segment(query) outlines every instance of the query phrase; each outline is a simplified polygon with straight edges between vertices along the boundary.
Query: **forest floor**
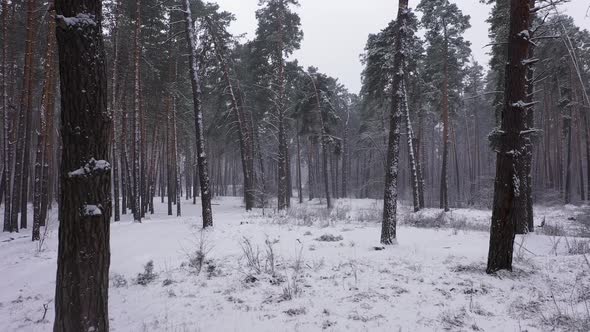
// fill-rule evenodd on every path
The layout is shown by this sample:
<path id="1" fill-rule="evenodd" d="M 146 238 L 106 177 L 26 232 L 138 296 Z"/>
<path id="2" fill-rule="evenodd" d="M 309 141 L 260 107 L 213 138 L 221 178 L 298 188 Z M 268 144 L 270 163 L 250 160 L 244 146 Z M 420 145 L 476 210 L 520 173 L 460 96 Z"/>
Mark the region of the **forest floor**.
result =
<path id="1" fill-rule="evenodd" d="M 380 201 L 339 199 L 330 214 L 318 201 L 295 204 L 287 214 L 276 214 L 268 210 L 245 213 L 239 198 L 221 198 L 214 201 L 214 229 L 200 232 L 200 207 L 183 202 L 183 218 L 165 216 L 165 204 L 156 205 L 157 215 L 147 217 L 142 224 L 132 223 L 129 215 L 111 227 L 111 287 L 108 295 L 111 331 L 391 331 L 588 331 L 590 324 L 590 246 L 587 238 L 590 225 L 583 218 L 589 215 L 589 207 L 536 207 L 535 221 L 540 232 L 516 237 L 514 271 L 487 275 L 485 271 L 491 213 L 484 210 L 458 209 L 446 214 L 432 208 L 416 214 L 401 207 L 401 224 L 398 230 L 398 244 L 384 249 L 380 246 Z M 49 227 L 42 247 L 30 241 L 30 232 L 0 235 L 0 331 L 51 331 L 54 312 L 52 299 L 54 294 L 57 248 L 57 227 L 54 222 Z M 144 267 L 153 260 L 153 271 Z"/>

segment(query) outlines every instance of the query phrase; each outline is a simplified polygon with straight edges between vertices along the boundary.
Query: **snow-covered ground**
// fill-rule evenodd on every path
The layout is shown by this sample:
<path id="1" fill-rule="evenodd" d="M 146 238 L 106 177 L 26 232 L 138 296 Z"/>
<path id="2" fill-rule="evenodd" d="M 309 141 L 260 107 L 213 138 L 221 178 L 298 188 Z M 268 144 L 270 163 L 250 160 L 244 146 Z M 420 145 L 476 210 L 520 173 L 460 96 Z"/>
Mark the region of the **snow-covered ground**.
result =
<path id="1" fill-rule="evenodd" d="M 214 202 L 214 229 L 200 232 L 200 208 L 186 202 L 181 218 L 165 216 L 165 205 L 156 206 L 158 213 L 140 224 L 131 223 L 129 215 L 123 222 L 111 224 L 111 285 L 109 295 L 109 312 L 112 331 L 440 331 L 546 331 L 551 330 L 586 331 L 590 323 L 590 263 L 579 252 L 587 249 L 587 240 L 571 236 L 581 229 L 579 220 L 587 211 L 587 207 L 567 206 L 563 208 L 537 207 L 535 219 L 547 235 L 530 234 L 516 237 L 515 271 L 490 276 L 484 273 L 487 254 L 490 211 L 459 209 L 442 217 L 439 210 L 428 210 L 415 214 L 403 207 L 398 236 L 399 244 L 380 250 L 379 202 L 368 200 L 339 200 L 335 209 L 328 214 L 317 201 L 295 206 L 287 215 L 277 215 L 268 210 L 245 213 L 238 198 L 222 198 Z M 30 232 L 0 235 L 0 331 L 48 331 L 52 330 L 57 244 L 57 226 L 50 225 L 42 251 L 30 239 Z M 136 283 L 148 260 L 153 262 L 155 276 L 146 275 L 139 278 L 143 285 Z M 322 236 L 335 242 L 320 241 Z M 48 309 L 44 321 L 44 304 Z"/>

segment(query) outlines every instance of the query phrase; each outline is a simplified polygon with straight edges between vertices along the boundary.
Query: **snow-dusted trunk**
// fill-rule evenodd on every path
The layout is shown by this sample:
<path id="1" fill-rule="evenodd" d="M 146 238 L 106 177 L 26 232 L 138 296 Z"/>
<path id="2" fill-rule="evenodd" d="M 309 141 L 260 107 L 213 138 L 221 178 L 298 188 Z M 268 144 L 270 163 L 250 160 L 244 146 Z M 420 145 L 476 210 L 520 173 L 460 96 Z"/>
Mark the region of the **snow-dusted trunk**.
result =
<path id="1" fill-rule="evenodd" d="M 416 161 L 416 157 L 414 145 L 414 133 L 411 120 L 409 111 L 409 107 L 407 97 L 407 92 L 405 83 L 402 79 L 402 92 L 403 96 L 401 98 L 404 119 L 406 124 L 407 140 L 410 163 L 410 176 L 413 193 L 413 198 L 414 212 L 418 212 L 421 206 L 419 192 L 418 183 L 419 185 L 418 169 Z"/>
<path id="2" fill-rule="evenodd" d="M 173 210 L 172 206 L 173 200 L 173 177 L 172 150 L 172 141 L 173 143 L 171 126 L 172 116 L 171 98 L 169 95 L 166 100 L 166 179 L 167 201 L 167 211 L 168 215 L 173 216 Z"/>
<path id="3" fill-rule="evenodd" d="M 450 138 L 449 127 L 450 123 L 449 110 L 449 66 L 448 62 L 449 50 L 449 42 L 447 36 L 447 27 L 443 27 L 444 35 L 444 50 L 443 54 L 444 70 L 443 76 L 444 75 L 442 91 L 442 105 L 443 139 L 442 165 L 440 179 L 441 179 L 440 196 L 440 208 L 447 212 L 449 211 L 448 194 L 448 166 Z"/>
<path id="4" fill-rule="evenodd" d="M 35 165 L 34 180 L 33 203 L 34 212 L 33 220 L 32 241 L 40 240 L 40 227 L 45 224 L 44 218 L 46 215 L 43 210 L 48 207 L 42 203 L 43 199 L 43 187 L 48 184 L 45 178 L 50 175 L 44 171 L 46 164 L 48 167 L 48 155 L 52 154 L 51 145 L 47 143 L 51 137 L 47 129 L 52 130 L 48 125 L 52 121 L 54 104 L 55 74 L 54 62 L 55 56 L 55 11 L 52 3 L 50 6 L 48 20 L 47 45 L 44 68 L 45 73 L 40 119 L 40 130 L 38 133 L 38 138 Z"/>
<path id="5" fill-rule="evenodd" d="M 392 99 L 390 115 L 390 126 L 388 147 L 387 164 L 385 171 L 384 206 L 381 235 L 381 243 L 387 245 L 396 244 L 397 214 L 398 184 L 398 171 L 400 144 L 400 129 L 402 117 L 403 95 L 403 86 L 405 55 L 404 51 L 407 25 L 409 13 L 408 0 L 400 0 L 397 18 L 398 29 L 396 33 L 395 52 L 394 56 L 393 71 Z"/>
<path id="6" fill-rule="evenodd" d="M 59 219 L 60 217 L 56 285 L 54 331 L 86 331 L 105 332 L 109 330 L 108 299 L 110 255 L 109 232 L 111 212 L 111 177 L 109 157 L 112 120 L 107 109 L 107 85 L 105 55 L 102 36 L 102 6 L 99 0 L 56 0 L 57 28 L 56 32 L 58 45 L 61 95 L 61 135 L 63 151 L 61 155 L 60 172 Z"/>
<path id="7" fill-rule="evenodd" d="M 129 195 L 128 184 L 130 180 L 128 176 L 127 153 L 127 113 L 125 105 L 125 99 L 123 99 L 123 103 L 121 111 L 121 139 L 120 137 L 121 146 L 120 150 L 121 150 L 120 158 L 121 166 L 121 197 L 122 195 L 121 204 L 121 212 L 123 215 L 127 215 L 128 203 L 128 197 Z"/>
<path id="8" fill-rule="evenodd" d="M 118 35 L 119 11 L 119 0 L 115 0 L 114 7 L 114 18 L 112 34 L 113 44 L 113 59 L 112 68 L 111 91 L 111 104 L 110 110 L 113 121 L 112 146 L 112 159 L 113 157 L 112 168 L 113 186 L 114 218 L 115 222 L 120 221 L 119 184 L 118 148 L 118 137 L 119 139 L 117 122 L 118 102 L 117 87 L 118 89 L 118 66 L 119 58 Z"/>
<path id="9" fill-rule="evenodd" d="M 534 232 L 533 199 L 532 191 L 533 187 L 532 179 L 533 147 L 533 142 L 531 138 L 525 141 L 524 157 L 525 161 L 523 167 L 521 182 L 524 186 L 523 193 L 525 196 L 526 219 L 522 222 L 520 222 L 517 228 L 517 234 L 524 234 L 530 232 Z M 534 99 L 535 82 L 534 72 L 535 45 L 533 44 L 529 46 L 529 53 L 528 58 L 533 60 L 527 68 L 527 103 L 533 103 Z M 526 121 L 529 129 L 534 129 L 534 106 L 531 106 L 527 111 Z M 530 0 L 529 8 L 535 8 L 536 0 Z M 530 23 L 533 23 L 535 19 L 535 14 L 531 13 Z M 530 37 L 532 38 L 534 34 L 533 30 L 531 28 Z"/>
<path id="10" fill-rule="evenodd" d="M 174 167 L 175 177 L 176 209 L 176 213 L 177 217 L 181 217 L 181 177 L 180 160 L 178 150 L 177 126 L 176 105 L 176 100 L 173 95 L 171 103 L 172 111 L 173 140 L 173 154 L 175 169 Z"/>
<path id="11" fill-rule="evenodd" d="M 11 214 L 11 187 L 12 173 L 11 142 L 11 133 L 10 118 L 8 106 L 8 35 L 9 5 L 8 0 L 2 0 L 2 34 L 3 38 L 2 55 L 2 77 L 1 81 L 2 107 L 3 135 L 3 153 L 4 173 L 6 178 L 5 185 L 5 192 L 4 201 L 5 205 L 4 210 L 4 219 L 3 230 L 4 232 L 11 231 L 11 224 L 10 220 Z"/>
<path id="12" fill-rule="evenodd" d="M 504 104 L 501 125 L 490 137 L 497 155 L 496 174 L 490 241 L 487 268 L 487 273 L 493 273 L 499 270 L 512 270 L 513 250 L 516 226 L 526 215 L 526 211 L 522 209 L 522 200 L 526 199 L 520 184 L 519 170 L 523 168 L 525 147 L 525 141 L 530 139 L 530 131 L 527 125 L 526 111 L 530 104 L 526 102 L 527 98 L 527 58 L 529 54 L 530 38 L 529 30 L 530 26 L 530 9 L 528 0 L 511 0 L 510 13 L 510 27 L 508 41 L 508 61 L 506 67 Z"/>
<path id="13" fill-rule="evenodd" d="M 192 17 L 189 0 L 184 0 L 184 5 L 186 32 L 186 38 L 189 50 L 189 58 L 191 85 L 192 87 L 195 118 L 195 125 L 197 161 L 199 170 L 199 178 L 201 193 L 203 228 L 213 226 L 213 222 L 211 204 L 211 195 L 209 185 L 209 177 L 205 147 L 203 116 L 201 98 L 201 85 L 199 74 L 199 66 L 197 52 L 197 45 L 198 39 Z"/>
<path id="14" fill-rule="evenodd" d="M 302 178 L 301 159 L 301 153 L 300 136 L 298 131 L 296 138 L 297 148 L 297 179 L 298 197 L 299 203 L 302 204 L 303 202 Z M 299 124 L 297 124 L 297 128 L 299 128 Z"/>
<path id="15" fill-rule="evenodd" d="M 341 172 L 342 170 L 341 181 L 342 181 L 341 188 L 341 197 L 345 198 L 348 197 L 349 165 L 349 152 L 348 141 L 349 129 L 350 111 L 347 106 L 347 116 L 346 120 L 344 124 L 344 130 L 342 140 L 342 167 Z"/>
<path id="16" fill-rule="evenodd" d="M 135 34 L 134 57 L 134 110 L 133 139 L 133 197 L 134 201 L 133 208 L 134 222 L 141 222 L 142 209 L 141 200 L 141 167 L 140 163 L 141 153 L 141 98 L 140 94 L 141 64 L 141 0 L 136 0 Z"/>

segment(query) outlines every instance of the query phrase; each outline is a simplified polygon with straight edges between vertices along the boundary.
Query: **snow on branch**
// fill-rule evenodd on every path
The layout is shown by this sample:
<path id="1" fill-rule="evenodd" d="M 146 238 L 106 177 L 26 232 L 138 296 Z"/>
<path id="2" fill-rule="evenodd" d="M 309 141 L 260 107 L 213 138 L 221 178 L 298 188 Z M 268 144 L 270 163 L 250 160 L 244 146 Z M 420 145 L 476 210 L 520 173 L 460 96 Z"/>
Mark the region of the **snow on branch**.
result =
<path id="1" fill-rule="evenodd" d="M 94 15 L 87 14 L 83 13 L 79 13 L 74 17 L 66 17 L 62 15 L 57 15 L 56 20 L 59 26 L 64 29 L 88 26 L 96 26 L 97 24 L 94 19 Z"/>
<path id="2" fill-rule="evenodd" d="M 110 172 L 111 168 L 110 163 L 104 160 L 96 160 L 92 157 L 84 166 L 78 169 L 68 173 L 68 178 L 84 178 L 93 176 L 100 175 Z"/>
<path id="3" fill-rule="evenodd" d="M 90 217 L 101 216 L 102 214 L 101 205 L 96 205 L 86 204 L 88 205 L 83 205 L 80 212 L 82 217 Z"/>

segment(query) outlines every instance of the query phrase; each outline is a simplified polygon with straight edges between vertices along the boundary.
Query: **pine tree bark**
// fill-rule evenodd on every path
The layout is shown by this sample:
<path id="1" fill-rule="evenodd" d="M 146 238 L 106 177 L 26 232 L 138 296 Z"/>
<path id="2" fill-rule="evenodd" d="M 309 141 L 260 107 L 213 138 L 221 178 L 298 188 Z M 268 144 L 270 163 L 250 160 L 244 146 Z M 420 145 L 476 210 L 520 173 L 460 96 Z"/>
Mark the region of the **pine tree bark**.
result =
<path id="1" fill-rule="evenodd" d="M 21 194 L 20 203 L 21 215 L 20 228 L 27 228 L 28 218 L 29 183 L 30 171 L 30 164 L 32 140 L 32 115 L 33 89 L 35 68 L 34 59 L 35 41 L 35 36 L 37 32 L 37 21 L 36 17 L 37 5 L 36 0 L 27 0 L 27 36 L 25 60 L 26 61 L 25 68 L 25 77 L 24 84 L 26 84 L 23 94 L 23 99 L 27 99 L 20 104 L 25 106 L 25 128 L 22 171 L 21 186 Z"/>
<path id="2" fill-rule="evenodd" d="M 501 119 L 501 127 L 492 137 L 497 153 L 496 176 L 494 188 L 494 198 L 487 269 L 487 273 L 493 273 L 502 269 L 512 270 L 513 251 L 516 227 L 519 221 L 525 216 L 526 212 L 521 209 L 524 193 L 519 192 L 524 188 L 519 188 L 519 172 L 525 162 L 523 155 L 525 151 L 525 141 L 529 139 L 526 117 L 526 111 L 530 104 L 526 103 L 527 97 L 527 67 L 526 60 L 529 54 L 530 39 L 529 41 L 530 15 L 529 0 L 511 0 L 510 11 L 510 25 L 508 45 L 508 61 L 506 67 L 504 106 Z"/>
<path id="3" fill-rule="evenodd" d="M 36 24 L 35 20 L 36 10 L 36 0 L 27 0 L 26 5 L 27 16 L 26 31 L 23 85 L 21 97 L 17 136 L 17 144 L 15 154 L 15 170 L 13 184 L 13 189 L 11 207 L 11 225 L 12 231 L 18 231 L 18 216 L 20 211 L 21 221 L 21 228 L 26 228 L 27 224 L 28 173 L 29 167 L 28 162 L 31 137 L 31 128 L 32 106 L 33 64 L 35 41 Z"/>
<path id="4" fill-rule="evenodd" d="M 444 46 L 444 51 L 443 55 L 444 67 L 443 93 L 442 106 L 443 136 L 443 150 L 441 174 L 440 203 L 440 208 L 446 212 L 450 211 L 448 200 L 448 166 L 450 138 L 449 127 L 450 123 L 449 114 L 449 67 L 448 63 L 449 51 L 449 44 L 447 36 L 447 27 L 443 26 Z"/>
<path id="5" fill-rule="evenodd" d="M 141 0 L 136 0 L 135 34 L 134 57 L 134 85 L 134 103 L 133 150 L 133 196 L 134 202 L 133 207 L 134 221 L 141 223 L 142 212 L 141 195 L 141 165 L 140 163 L 141 153 L 141 93 L 140 88 L 141 72 Z"/>
<path id="6" fill-rule="evenodd" d="M 9 72 L 8 63 L 8 49 L 9 45 L 8 34 L 8 26 L 10 7 L 8 0 L 2 0 L 2 34 L 3 38 L 2 55 L 2 78 L 1 82 L 2 108 L 3 134 L 3 154 L 4 172 L 6 177 L 4 201 L 5 205 L 4 209 L 3 232 L 12 231 L 11 218 L 11 194 L 12 166 L 13 162 L 12 157 L 11 140 L 12 132 L 10 123 L 11 119 L 9 111 L 8 82 L 8 76 Z"/>
<path id="7" fill-rule="evenodd" d="M 107 159 L 110 151 L 111 119 L 107 109 L 107 87 L 105 56 L 102 35 L 102 3 L 97 0 L 56 0 L 57 27 L 61 96 L 61 135 L 63 150 L 61 159 L 59 213 L 60 224 L 56 286 L 54 332 L 73 332 L 86 331 L 105 332 L 109 330 L 108 307 L 109 268 L 110 261 L 109 230 L 111 211 L 111 180 L 110 165 Z"/>
<path id="8" fill-rule="evenodd" d="M 113 44 L 113 59 L 112 68 L 111 91 L 111 103 L 110 111 L 113 119 L 112 148 L 112 166 L 113 188 L 114 214 L 114 221 L 116 222 L 120 221 L 119 183 L 118 149 L 118 125 L 117 127 L 118 99 L 117 91 L 118 85 L 118 75 L 119 53 L 118 36 L 119 14 L 119 9 L 120 5 L 119 0 L 115 0 L 114 5 L 114 18 L 112 34 Z"/>
<path id="9" fill-rule="evenodd" d="M 405 119 L 407 136 L 408 151 L 410 162 L 410 176 L 413 194 L 413 200 L 414 212 L 418 212 L 421 206 L 418 186 L 419 182 L 418 171 L 418 167 L 416 161 L 416 157 L 414 145 L 414 133 L 410 116 L 409 111 L 409 107 L 407 97 L 407 92 L 406 88 L 405 83 L 402 78 L 402 101 L 403 115 Z"/>
<path id="10" fill-rule="evenodd" d="M 40 240 L 40 227 L 45 224 L 44 218 L 47 214 L 42 210 L 47 209 L 47 205 L 42 203 L 44 194 L 42 193 L 48 190 L 42 188 L 48 184 L 45 177 L 50 175 L 44 172 L 45 166 L 48 165 L 48 155 L 52 154 L 51 147 L 48 141 L 50 139 L 48 129 L 52 130 L 52 126 L 48 128 L 49 122 L 52 122 L 54 103 L 55 77 L 54 73 L 55 41 L 55 11 L 53 3 L 50 4 L 48 19 L 47 46 L 44 69 L 45 73 L 40 119 L 40 130 L 38 134 L 38 139 L 36 155 L 34 178 L 34 200 L 33 204 L 34 212 L 32 236 L 32 241 Z"/>
<path id="11" fill-rule="evenodd" d="M 195 129 L 197 150 L 196 148 L 199 173 L 199 178 L 201 193 L 203 228 L 205 228 L 213 226 L 213 221 L 211 205 L 211 195 L 209 187 L 209 179 L 206 153 L 205 148 L 205 143 L 203 117 L 201 98 L 201 85 L 199 74 L 199 64 L 197 60 L 197 37 L 192 17 L 189 0 L 184 0 L 184 4 L 186 33 L 186 39 L 190 53 L 189 58 L 192 91 L 193 93 L 193 104 L 195 116 Z"/>
<path id="12" fill-rule="evenodd" d="M 397 22 L 398 28 L 396 33 L 395 50 L 393 66 L 392 72 L 394 73 L 392 89 L 392 99 L 390 115 L 390 125 L 387 160 L 387 166 L 385 172 L 384 205 L 381 235 L 381 243 L 385 245 L 391 245 L 396 243 L 397 217 L 398 181 L 398 170 L 400 143 L 400 129 L 402 117 L 403 93 L 404 64 L 406 60 L 403 50 L 405 43 L 405 30 L 407 26 L 409 12 L 408 5 L 409 0 L 400 0 L 398 9 Z"/>

